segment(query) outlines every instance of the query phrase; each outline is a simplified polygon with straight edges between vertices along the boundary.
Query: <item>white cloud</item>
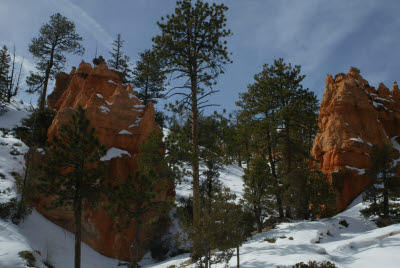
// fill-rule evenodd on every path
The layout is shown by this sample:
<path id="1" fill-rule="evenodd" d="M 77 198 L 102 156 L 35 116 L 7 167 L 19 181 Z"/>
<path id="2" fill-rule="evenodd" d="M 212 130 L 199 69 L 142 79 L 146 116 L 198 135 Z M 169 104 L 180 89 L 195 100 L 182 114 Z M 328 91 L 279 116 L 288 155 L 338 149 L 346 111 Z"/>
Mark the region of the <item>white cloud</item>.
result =
<path id="1" fill-rule="evenodd" d="M 107 49 L 111 49 L 113 40 L 112 36 L 94 19 L 90 15 L 75 4 L 68 0 L 47 0 L 53 3 L 56 7 L 61 8 L 62 12 L 69 18 L 76 22 L 81 27 L 87 30 L 87 32 L 91 34 L 95 39 Z"/>
<path id="2" fill-rule="evenodd" d="M 273 8 L 273 12 L 266 16 L 264 23 L 258 25 L 255 33 L 256 35 L 255 39 L 258 45 L 265 46 L 273 44 L 277 48 L 287 55 L 297 63 L 302 65 L 305 72 L 312 72 L 329 56 L 333 49 L 341 43 L 346 38 L 358 29 L 369 17 L 379 2 L 363 1 L 337 1 L 328 3 L 327 1 L 284 1 L 286 4 L 281 3 Z"/>

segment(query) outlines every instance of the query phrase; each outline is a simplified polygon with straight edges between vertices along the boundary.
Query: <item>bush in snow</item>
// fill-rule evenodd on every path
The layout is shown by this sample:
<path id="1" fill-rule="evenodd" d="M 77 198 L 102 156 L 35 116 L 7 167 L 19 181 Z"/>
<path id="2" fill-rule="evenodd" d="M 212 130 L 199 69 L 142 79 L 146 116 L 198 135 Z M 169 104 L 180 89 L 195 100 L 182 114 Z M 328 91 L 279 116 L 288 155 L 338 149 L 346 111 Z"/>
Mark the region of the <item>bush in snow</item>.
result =
<path id="1" fill-rule="evenodd" d="M 18 254 L 19 256 L 27 262 L 27 266 L 30 267 L 35 267 L 35 263 L 36 259 L 31 251 L 20 251 Z"/>
<path id="2" fill-rule="evenodd" d="M 296 268 L 337 268 L 337 266 L 335 264 L 328 261 L 317 262 L 315 261 L 309 261 L 308 263 L 304 263 L 302 262 L 298 263 L 291 267 Z"/>
<path id="3" fill-rule="evenodd" d="M 347 221 L 345 220 L 341 220 L 340 219 L 339 224 L 347 228 L 349 225 Z"/>
<path id="4" fill-rule="evenodd" d="M 22 202 L 17 200 L 17 198 L 13 198 L 8 201 L 8 202 L 0 204 L 0 218 L 7 221 L 7 220 L 11 219 L 11 220 L 14 224 L 18 224 L 22 221 L 23 221 L 25 217 L 31 213 L 32 209 L 28 206 Z"/>
<path id="5" fill-rule="evenodd" d="M 265 238 L 264 241 L 271 243 L 275 243 L 276 242 L 276 238 Z"/>

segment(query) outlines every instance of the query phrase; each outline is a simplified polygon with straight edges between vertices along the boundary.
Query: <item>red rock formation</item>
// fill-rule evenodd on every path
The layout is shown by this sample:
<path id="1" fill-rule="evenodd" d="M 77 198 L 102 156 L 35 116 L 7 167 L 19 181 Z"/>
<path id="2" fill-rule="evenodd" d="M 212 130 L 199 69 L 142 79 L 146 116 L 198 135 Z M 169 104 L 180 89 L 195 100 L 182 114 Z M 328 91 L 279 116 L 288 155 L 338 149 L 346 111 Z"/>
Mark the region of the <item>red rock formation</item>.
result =
<path id="1" fill-rule="evenodd" d="M 152 131 L 159 129 L 155 121 L 155 112 L 152 102 L 145 106 L 139 100 L 130 86 L 125 87 L 121 83 L 121 79 L 117 73 L 109 69 L 105 63 L 93 67 L 89 64 L 82 61 L 78 69 L 69 75 L 65 73 L 58 75 L 55 89 L 48 100 L 48 107 L 58 110 L 51 126 L 48 131 L 48 138 L 57 132 L 58 128 L 69 120 L 79 104 L 86 109 L 86 114 L 95 130 L 95 134 L 99 139 L 99 141 L 111 150 L 124 150 L 120 157 L 115 157 L 109 160 L 108 171 L 109 178 L 125 180 L 129 174 L 133 174 L 137 164 L 134 156 L 139 152 L 139 145 L 145 140 Z M 129 253 L 125 237 L 133 237 L 133 227 L 126 233 L 119 233 L 111 230 L 112 220 L 102 209 L 93 210 L 86 208 L 84 213 L 82 225 L 82 240 L 94 249 L 104 255 L 115 258 L 127 260 Z M 73 213 L 62 209 L 46 210 L 41 207 L 48 201 L 44 198 L 38 201 L 38 211 L 55 223 L 73 232 Z M 141 230 L 140 236 L 141 242 L 152 236 L 147 230 Z M 174 195 L 172 187 L 165 195 Z"/>
<path id="2" fill-rule="evenodd" d="M 328 175 L 328 179 L 334 186 L 338 192 L 337 204 L 339 211 L 344 210 L 365 188 L 371 184 L 371 180 L 364 174 L 365 170 L 370 167 L 370 156 L 372 145 L 385 143 L 397 145 L 397 138 L 400 133 L 400 91 L 395 81 L 392 92 L 381 83 L 377 90 L 369 85 L 367 81 L 362 78 L 358 69 L 352 67 L 347 74 L 339 73 L 334 78 L 328 74 L 325 80 L 326 87 L 321 104 L 319 119 L 320 130 L 314 141 L 312 153 L 324 173 Z"/>

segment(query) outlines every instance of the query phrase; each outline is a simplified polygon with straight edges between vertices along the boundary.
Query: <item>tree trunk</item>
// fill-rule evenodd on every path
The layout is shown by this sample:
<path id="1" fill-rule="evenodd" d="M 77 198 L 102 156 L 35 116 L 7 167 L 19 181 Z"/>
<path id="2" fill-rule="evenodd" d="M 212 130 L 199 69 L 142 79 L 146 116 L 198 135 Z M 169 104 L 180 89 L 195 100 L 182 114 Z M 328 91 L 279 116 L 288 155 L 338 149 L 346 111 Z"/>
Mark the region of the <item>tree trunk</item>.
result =
<path id="1" fill-rule="evenodd" d="M 283 219 L 284 217 L 284 212 L 283 208 L 282 201 L 280 193 L 279 192 L 276 196 L 278 208 L 279 216 L 280 219 Z"/>
<path id="2" fill-rule="evenodd" d="M 192 159 L 193 181 L 193 210 L 194 224 L 197 224 L 198 220 L 200 217 L 200 205 L 199 182 L 199 159 L 198 136 L 198 125 L 197 127 L 198 119 L 197 94 L 197 85 L 195 79 L 193 79 L 192 86 L 193 84 L 191 100 L 192 104 L 192 144 L 192 150 L 193 154 Z"/>
<path id="3" fill-rule="evenodd" d="M 82 206 L 82 200 L 80 196 L 78 195 L 75 202 L 75 210 L 74 214 L 75 218 L 75 264 L 74 268 L 80 268 L 81 266 L 81 226 Z"/>
<path id="4" fill-rule="evenodd" d="M 13 59 L 12 68 L 10 80 L 10 83 L 7 90 L 7 101 L 9 104 L 12 96 L 12 90 L 14 86 L 13 81 L 14 83 L 14 78 L 15 62 L 15 56 L 16 58 L 15 51 L 15 46 L 14 44 L 14 48 Z"/>
<path id="5" fill-rule="evenodd" d="M 239 165 L 237 166 L 242 167 L 242 163 L 241 154 L 239 150 L 238 156 L 238 160 L 237 158 L 238 164 Z"/>
<path id="6" fill-rule="evenodd" d="M 276 171 L 275 163 L 272 146 L 272 139 L 271 134 L 269 129 L 267 129 L 266 134 L 267 132 L 267 137 L 268 143 L 267 148 L 269 161 L 273 177 L 274 177 L 278 185 L 278 177 Z M 277 190 L 276 195 L 277 204 L 278 208 L 279 216 L 281 219 L 284 218 L 284 212 L 282 204 L 282 199 L 281 194 L 279 190 Z"/>
<path id="7" fill-rule="evenodd" d="M 238 245 L 236 249 L 237 253 L 237 268 L 241 267 L 240 266 L 240 256 L 239 247 Z"/>
<path id="8" fill-rule="evenodd" d="M 40 100 L 39 105 L 39 109 L 42 110 L 44 109 L 46 101 L 47 90 L 49 77 L 50 77 L 51 68 L 53 67 L 54 61 L 53 62 L 55 46 L 54 48 L 53 46 L 52 51 L 50 57 L 50 59 L 46 70 L 44 84 L 43 91 Z"/>
<path id="9" fill-rule="evenodd" d="M 383 198 L 384 198 L 383 205 L 383 213 L 385 218 L 387 218 L 389 215 L 389 203 L 388 190 L 387 179 L 385 175 L 384 179 L 384 183 Z"/>
<path id="10" fill-rule="evenodd" d="M 139 257 L 139 236 L 140 224 L 140 220 L 135 220 L 135 229 L 134 242 L 132 243 L 131 244 L 127 238 L 126 239 L 126 240 L 129 246 L 130 259 L 129 268 L 138 268 L 140 267 L 138 263 Z M 134 246 L 134 250 L 133 248 Z"/>
<path id="11" fill-rule="evenodd" d="M 130 261 L 128 267 L 129 268 L 135 268 L 134 263 L 135 265 L 135 252 L 133 248 L 135 246 L 131 243 L 130 243 L 128 239 L 127 240 L 129 247 Z"/>
<path id="12" fill-rule="evenodd" d="M 257 232 L 260 233 L 262 232 L 262 227 L 261 212 L 259 208 L 256 208 L 256 212 L 257 224 Z"/>
<path id="13" fill-rule="evenodd" d="M 139 236 L 140 224 L 140 220 L 135 222 L 136 223 L 135 230 L 135 259 L 134 268 L 139 268 L 138 262 L 139 260 Z"/>

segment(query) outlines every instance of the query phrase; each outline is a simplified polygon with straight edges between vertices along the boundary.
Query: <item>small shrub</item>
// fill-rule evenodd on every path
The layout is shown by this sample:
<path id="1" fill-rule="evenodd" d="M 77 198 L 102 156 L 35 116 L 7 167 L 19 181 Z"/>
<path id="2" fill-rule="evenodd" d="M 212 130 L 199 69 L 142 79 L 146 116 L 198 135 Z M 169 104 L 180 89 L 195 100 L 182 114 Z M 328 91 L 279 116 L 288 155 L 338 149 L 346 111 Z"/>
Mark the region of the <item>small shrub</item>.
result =
<path id="1" fill-rule="evenodd" d="M 24 220 L 26 216 L 30 214 L 32 210 L 33 209 L 20 201 L 17 200 L 17 198 L 13 198 L 9 201 L 5 203 L 0 203 L 0 218 L 6 221 L 10 219 L 13 223 L 18 225 L 20 222 Z"/>
<path id="2" fill-rule="evenodd" d="M 174 265 L 170 265 L 166 268 L 176 268 L 178 266 Z"/>
<path id="3" fill-rule="evenodd" d="M 265 238 L 264 241 L 271 243 L 275 243 L 276 242 L 276 238 Z"/>
<path id="4" fill-rule="evenodd" d="M 380 218 L 375 222 L 377 226 L 378 227 L 380 228 L 385 227 L 399 222 L 389 218 Z"/>
<path id="5" fill-rule="evenodd" d="M 347 221 L 345 220 L 341 220 L 340 219 L 339 224 L 347 228 L 349 225 Z"/>
<path id="6" fill-rule="evenodd" d="M 290 237 L 287 239 L 292 240 L 293 240 L 293 237 Z"/>
<path id="7" fill-rule="evenodd" d="M 333 236 L 330 232 L 329 229 L 326 234 L 327 235 L 332 237 Z"/>
<path id="8" fill-rule="evenodd" d="M 315 261 L 309 261 L 308 263 L 304 263 L 304 262 L 297 263 L 293 266 L 291 267 L 296 268 L 337 268 L 337 266 L 335 264 L 328 261 L 317 262 Z"/>
<path id="9" fill-rule="evenodd" d="M 16 143 L 14 143 L 13 146 L 18 147 L 22 147 L 22 143 L 18 142 Z"/>
<path id="10" fill-rule="evenodd" d="M 36 259 L 31 251 L 20 251 L 18 254 L 19 256 L 27 262 L 27 266 L 30 267 L 34 267 Z"/>
<path id="11" fill-rule="evenodd" d="M 288 238 L 284 235 L 280 236 L 279 238 L 283 239 Z"/>
<path id="12" fill-rule="evenodd" d="M 21 155 L 21 153 L 14 147 L 12 147 L 12 151 L 11 149 L 10 154 L 14 156 Z"/>

